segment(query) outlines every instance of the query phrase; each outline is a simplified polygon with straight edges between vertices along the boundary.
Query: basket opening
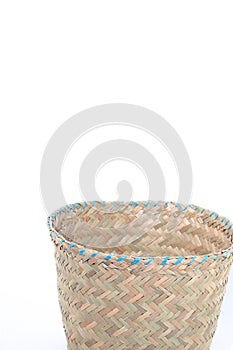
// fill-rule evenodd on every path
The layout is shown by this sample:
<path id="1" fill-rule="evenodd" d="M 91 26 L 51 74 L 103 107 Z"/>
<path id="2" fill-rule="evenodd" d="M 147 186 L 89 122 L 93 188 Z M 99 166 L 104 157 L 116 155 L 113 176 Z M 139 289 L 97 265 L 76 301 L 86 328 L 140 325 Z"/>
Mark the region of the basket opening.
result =
<path id="1" fill-rule="evenodd" d="M 147 205 L 146 202 L 141 202 L 137 205 L 126 202 L 124 204 L 117 202 L 108 202 L 104 205 L 97 201 L 94 205 L 88 202 L 85 208 L 81 205 L 77 208 L 75 214 L 72 210 L 57 216 L 54 225 L 56 229 L 64 238 L 70 242 L 74 242 L 85 247 L 111 254 L 121 254 L 129 256 L 181 256 L 200 255 L 204 254 L 215 253 L 228 248 L 231 244 L 230 239 L 219 220 L 210 217 L 210 211 L 207 210 L 203 213 L 196 211 L 194 206 L 189 206 L 186 211 L 184 204 L 177 206 L 172 202 L 167 205 L 163 201 L 156 205 L 154 201 Z"/>

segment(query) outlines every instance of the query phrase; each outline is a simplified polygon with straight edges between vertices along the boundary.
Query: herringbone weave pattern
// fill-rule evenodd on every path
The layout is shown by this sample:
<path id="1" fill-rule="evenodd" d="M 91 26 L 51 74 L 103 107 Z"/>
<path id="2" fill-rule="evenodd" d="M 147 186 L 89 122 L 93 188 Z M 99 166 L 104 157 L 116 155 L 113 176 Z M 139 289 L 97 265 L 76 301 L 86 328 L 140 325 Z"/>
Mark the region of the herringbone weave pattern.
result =
<path id="1" fill-rule="evenodd" d="M 209 350 L 215 330 L 232 261 L 232 222 L 207 210 L 192 205 L 184 206 L 173 203 L 149 202 L 136 203 L 114 203 L 86 202 L 65 207 L 55 212 L 49 219 L 51 236 L 55 244 L 55 255 L 57 267 L 59 298 L 65 332 L 67 338 L 68 350 L 90 349 L 113 350 L 133 349 L 138 350 L 146 349 L 171 350 Z"/>

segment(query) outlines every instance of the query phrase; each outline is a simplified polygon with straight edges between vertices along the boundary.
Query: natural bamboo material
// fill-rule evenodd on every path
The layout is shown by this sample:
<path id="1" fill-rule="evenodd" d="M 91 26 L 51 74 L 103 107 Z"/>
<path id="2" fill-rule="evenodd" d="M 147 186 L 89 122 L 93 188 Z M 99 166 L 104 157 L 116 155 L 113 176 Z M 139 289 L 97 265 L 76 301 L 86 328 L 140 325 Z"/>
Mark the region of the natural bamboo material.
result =
<path id="1" fill-rule="evenodd" d="M 177 203 L 160 201 L 122 202 L 94 202 L 75 203 L 58 210 L 47 219 L 52 239 L 55 244 L 55 255 L 57 267 L 59 299 L 67 342 L 68 350 L 121 350 L 125 349 L 134 350 L 209 350 L 215 331 L 219 314 L 233 257 L 233 248 L 232 244 L 233 224 L 225 218 L 211 211 L 192 205 L 185 206 Z"/>

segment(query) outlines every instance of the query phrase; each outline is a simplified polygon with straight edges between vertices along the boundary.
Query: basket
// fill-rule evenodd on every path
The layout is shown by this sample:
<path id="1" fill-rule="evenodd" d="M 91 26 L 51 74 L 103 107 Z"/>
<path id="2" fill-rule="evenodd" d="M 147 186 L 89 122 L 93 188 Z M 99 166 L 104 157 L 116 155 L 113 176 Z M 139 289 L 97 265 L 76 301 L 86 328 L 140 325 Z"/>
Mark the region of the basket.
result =
<path id="1" fill-rule="evenodd" d="M 55 245 L 55 254 L 57 270 L 59 299 L 67 342 L 68 350 L 121 350 L 126 349 L 139 350 L 209 350 L 215 332 L 233 256 L 232 236 L 233 225 L 230 221 L 214 212 L 192 205 L 184 205 L 172 202 L 152 201 L 130 202 L 100 202 L 95 201 L 72 204 L 58 210 L 47 219 L 51 237 Z"/>

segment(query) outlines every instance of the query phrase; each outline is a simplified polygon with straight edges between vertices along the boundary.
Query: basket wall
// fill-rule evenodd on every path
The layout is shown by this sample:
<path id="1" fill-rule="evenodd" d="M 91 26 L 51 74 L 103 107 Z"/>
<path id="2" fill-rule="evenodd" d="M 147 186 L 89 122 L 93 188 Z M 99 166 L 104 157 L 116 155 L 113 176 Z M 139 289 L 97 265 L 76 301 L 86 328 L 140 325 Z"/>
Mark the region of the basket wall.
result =
<path id="1" fill-rule="evenodd" d="M 106 204 L 107 212 L 102 211 L 98 202 L 96 212 L 91 204 L 86 204 L 74 205 L 61 209 L 49 218 L 49 225 L 52 239 L 55 245 L 55 255 L 57 270 L 59 299 L 67 342 L 68 350 L 145 350 L 209 350 L 215 332 L 228 277 L 233 258 L 232 241 L 233 225 L 229 220 L 202 208 L 191 206 L 181 207 L 181 219 L 176 226 L 168 227 L 176 216 L 177 205 L 173 203 L 163 203 L 159 211 L 153 202 L 145 211 L 146 202 L 135 205 L 135 211 L 128 203 L 124 212 L 111 212 L 111 204 Z M 96 228 L 97 236 L 89 239 L 101 246 L 106 240 L 106 244 L 100 252 L 86 244 L 86 240 Z M 131 225 L 136 236 L 127 245 L 125 240 L 129 238 L 131 233 L 126 228 Z M 127 235 L 117 237 L 116 227 L 123 226 Z M 167 251 L 174 254 L 170 256 L 156 255 L 160 248 L 162 253 Z M 143 246 L 151 254 L 155 250 L 155 255 L 143 256 Z M 103 238 L 100 234 L 108 231 L 110 239 Z M 88 224 L 82 231 L 82 220 Z M 115 237 L 121 243 L 114 247 Z M 85 236 L 86 227 L 91 231 Z M 104 227 L 103 231 L 98 227 L 99 223 Z M 137 234 L 143 227 L 142 236 Z M 84 246 L 79 241 L 85 241 Z M 110 241 L 112 245 L 108 247 Z"/>

